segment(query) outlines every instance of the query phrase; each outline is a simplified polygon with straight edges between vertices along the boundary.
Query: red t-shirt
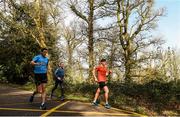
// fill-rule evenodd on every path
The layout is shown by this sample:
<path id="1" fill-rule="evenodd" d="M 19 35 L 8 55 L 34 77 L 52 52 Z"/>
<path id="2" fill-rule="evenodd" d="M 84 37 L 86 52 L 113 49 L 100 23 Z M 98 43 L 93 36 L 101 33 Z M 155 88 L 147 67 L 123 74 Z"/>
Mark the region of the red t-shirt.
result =
<path id="1" fill-rule="evenodd" d="M 97 80 L 98 78 L 98 82 L 106 82 L 106 78 L 107 68 L 103 66 L 100 65 L 96 67 L 96 70 L 98 75 Z"/>

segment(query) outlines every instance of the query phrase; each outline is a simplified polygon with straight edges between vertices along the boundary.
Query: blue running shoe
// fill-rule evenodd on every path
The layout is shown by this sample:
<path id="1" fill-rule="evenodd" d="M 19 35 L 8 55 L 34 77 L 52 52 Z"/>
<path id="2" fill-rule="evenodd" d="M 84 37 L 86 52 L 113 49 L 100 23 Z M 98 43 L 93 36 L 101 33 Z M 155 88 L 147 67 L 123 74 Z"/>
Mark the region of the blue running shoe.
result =
<path id="1" fill-rule="evenodd" d="M 110 109 L 112 107 L 108 104 L 105 104 L 105 108 Z"/>
<path id="2" fill-rule="evenodd" d="M 94 106 L 98 106 L 98 103 L 97 102 L 93 102 L 92 105 Z"/>

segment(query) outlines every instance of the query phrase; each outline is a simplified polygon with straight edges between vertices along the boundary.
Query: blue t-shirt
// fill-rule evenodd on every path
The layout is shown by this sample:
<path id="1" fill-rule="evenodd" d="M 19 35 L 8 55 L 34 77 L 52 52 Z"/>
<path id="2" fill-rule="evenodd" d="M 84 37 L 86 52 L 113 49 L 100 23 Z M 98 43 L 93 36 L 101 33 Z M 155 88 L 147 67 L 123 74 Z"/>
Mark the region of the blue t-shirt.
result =
<path id="1" fill-rule="evenodd" d="M 47 57 L 43 57 L 40 53 L 40 55 L 35 56 L 32 61 L 34 61 L 36 63 L 40 63 L 40 65 L 35 65 L 34 68 L 34 73 L 39 73 L 37 74 L 42 73 L 47 73 L 48 64 L 48 60 L 49 61 Z"/>

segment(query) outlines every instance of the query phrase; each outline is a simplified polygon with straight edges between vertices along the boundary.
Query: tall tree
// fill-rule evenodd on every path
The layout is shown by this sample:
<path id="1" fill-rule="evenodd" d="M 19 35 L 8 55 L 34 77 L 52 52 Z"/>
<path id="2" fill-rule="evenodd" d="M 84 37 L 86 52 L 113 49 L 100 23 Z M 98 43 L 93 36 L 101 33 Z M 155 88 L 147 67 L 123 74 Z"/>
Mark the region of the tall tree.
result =
<path id="1" fill-rule="evenodd" d="M 83 1 L 76 0 L 72 0 L 70 3 L 70 7 L 73 12 L 77 16 L 86 23 L 86 28 L 87 32 L 86 35 L 88 38 L 88 49 L 89 65 L 89 81 L 90 83 L 93 79 L 92 78 L 92 75 L 93 77 L 92 72 L 94 64 L 94 29 L 95 31 L 94 26 L 95 22 L 96 23 L 95 21 L 103 17 L 101 16 L 100 15 L 99 10 L 104 4 L 104 0 L 86 0 L 82 2 Z M 79 4 L 80 3 L 82 4 Z"/>
<path id="2" fill-rule="evenodd" d="M 151 34 L 150 36 L 148 32 L 155 28 L 157 22 L 159 18 L 159 17 L 163 15 L 164 9 L 159 9 L 155 11 L 153 8 L 154 2 L 153 0 L 117 0 L 110 3 L 108 4 L 115 4 L 115 8 L 114 8 L 116 12 L 117 22 L 119 29 L 119 39 L 121 46 L 123 50 L 123 55 L 125 74 L 125 81 L 128 83 L 132 81 L 131 77 L 133 77 L 133 66 L 138 62 L 142 61 L 147 58 L 145 57 L 141 57 L 136 54 L 140 52 L 140 51 L 150 46 L 151 45 L 156 44 L 160 42 L 160 40 L 155 38 L 151 38 Z M 137 55 L 136 59 L 133 57 Z"/>
<path id="3" fill-rule="evenodd" d="M 33 45 L 31 45 L 25 46 L 23 42 L 29 41 L 29 39 L 32 39 L 32 44 L 34 41 L 36 45 L 34 45 L 36 49 L 37 47 L 36 54 L 40 47 L 45 47 L 49 48 L 50 53 L 54 53 L 56 49 L 56 43 L 58 36 L 57 34 L 58 28 L 53 25 L 56 22 L 49 17 L 57 18 L 57 14 L 53 15 L 52 13 L 50 16 L 51 11 L 47 9 L 57 2 L 54 2 L 57 0 L 43 1 L 39 0 L 33 1 L 23 1 L 5 0 L 4 3 L 6 7 L 0 11 L 0 18 L 3 25 L 2 31 L 6 32 L 6 36 L 4 36 L 1 32 L 2 40 L 6 41 L 6 37 L 9 37 L 9 41 L 16 42 L 17 41 L 22 43 L 21 43 L 24 49 L 25 48 L 31 46 L 32 49 L 28 49 L 30 50 L 34 52 L 34 51 Z M 52 54 L 50 54 L 51 56 L 51 60 L 56 59 L 56 55 Z M 17 46 L 17 49 L 19 51 L 21 44 L 17 45 L 17 43 L 15 43 L 15 46 Z M 4 30 L 5 28 L 10 29 L 13 31 L 8 32 Z M 32 55 L 31 53 L 31 57 L 29 60 L 34 56 L 34 54 Z M 24 61 L 23 56 L 19 56 L 23 59 Z M 24 55 L 26 56 L 28 53 Z M 10 66 L 6 66 L 4 67 L 8 67 Z M 12 50 L 15 51 L 17 51 L 16 50 Z"/>

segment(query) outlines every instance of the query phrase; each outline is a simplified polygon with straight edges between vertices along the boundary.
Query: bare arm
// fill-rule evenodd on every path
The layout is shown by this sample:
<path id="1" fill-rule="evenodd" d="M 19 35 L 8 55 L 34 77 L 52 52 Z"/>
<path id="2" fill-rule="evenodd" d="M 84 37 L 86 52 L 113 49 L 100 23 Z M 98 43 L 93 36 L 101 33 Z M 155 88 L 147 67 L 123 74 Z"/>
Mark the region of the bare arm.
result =
<path id="1" fill-rule="evenodd" d="M 40 64 L 33 61 L 31 61 L 30 64 L 34 66 L 37 65 L 38 65 Z"/>
<path id="2" fill-rule="evenodd" d="M 106 75 L 107 76 L 110 74 L 112 74 L 112 70 L 107 70 Z"/>
<path id="3" fill-rule="evenodd" d="M 94 80 L 97 82 L 98 81 L 96 75 L 96 68 L 94 66 L 93 71 Z"/>

